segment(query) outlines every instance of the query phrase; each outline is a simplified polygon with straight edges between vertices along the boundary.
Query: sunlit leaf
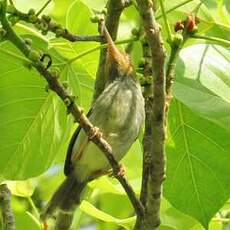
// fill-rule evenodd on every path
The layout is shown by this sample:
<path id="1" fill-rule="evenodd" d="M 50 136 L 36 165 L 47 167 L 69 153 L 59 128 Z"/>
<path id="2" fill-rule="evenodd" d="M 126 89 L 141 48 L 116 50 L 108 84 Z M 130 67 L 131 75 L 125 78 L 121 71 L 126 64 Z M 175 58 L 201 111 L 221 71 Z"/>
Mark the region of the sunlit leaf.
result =
<path id="1" fill-rule="evenodd" d="M 35 188 L 32 180 L 28 180 L 24 181 L 7 181 L 6 183 L 12 194 L 18 196 L 26 197 L 30 197 L 33 193 Z"/>
<path id="2" fill-rule="evenodd" d="M 0 107 L 0 125 L 1 129 L 0 154 L 0 174 L 3 179 L 24 179 L 38 175 L 45 171 L 51 164 L 55 157 L 59 154 L 64 155 L 66 151 L 69 138 L 73 130 L 72 127 L 73 123 L 72 118 L 66 115 L 66 110 L 62 101 L 52 92 L 45 92 L 46 83 L 44 79 L 37 74 L 35 70 L 29 70 L 23 66 L 23 56 L 11 45 L 6 43 L 1 46 L 1 53 L 0 57 L 1 61 L 0 70 L 0 94 L 1 98 Z M 69 88 L 78 98 L 78 105 L 88 108 L 91 100 L 93 80 L 84 67 L 80 64 L 70 65 L 61 65 L 61 79 L 69 82 Z M 38 37 L 33 37 L 37 48 L 45 49 L 45 52 L 52 54 L 53 62 L 56 64 L 67 61 L 53 49 L 48 50 L 46 42 Z M 81 97 L 82 89 L 87 97 Z"/>
<path id="3" fill-rule="evenodd" d="M 128 230 L 130 229 L 130 230 L 132 229 L 135 222 L 135 217 L 131 217 L 126 219 L 118 219 L 98 209 L 90 203 L 86 201 L 83 201 L 80 206 L 81 210 L 87 213 L 87 214 L 92 216 L 103 221 L 111 223 L 114 223 L 118 225 L 123 227 Z"/>
<path id="4" fill-rule="evenodd" d="M 175 83 L 173 87 L 173 91 L 176 98 L 182 102 L 194 111 L 198 112 L 202 116 L 217 124 L 228 131 L 230 130 L 230 84 L 229 77 L 230 67 L 229 62 L 230 58 L 230 54 L 228 50 L 218 46 L 199 45 L 196 45 L 183 49 L 180 54 L 180 58 L 177 64 Z"/>
<path id="5" fill-rule="evenodd" d="M 230 136 L 229 132 L 215 124 L 197 115 L 178 101 L 175 100 L 170 108 L 169 128 L 168 143 L 166 148 L 168 161 L 167 166 L 167 179 L 164 185 L 164 194 L 169 201 L 177 208 L 183 212 L 192 216 L 199 220 L 206 228 L 210 220 L 213 216 L 223 205 L 230 196 L 230 170 L 229 166 L 230 158 L 230 144 L 229 140 Z"/>

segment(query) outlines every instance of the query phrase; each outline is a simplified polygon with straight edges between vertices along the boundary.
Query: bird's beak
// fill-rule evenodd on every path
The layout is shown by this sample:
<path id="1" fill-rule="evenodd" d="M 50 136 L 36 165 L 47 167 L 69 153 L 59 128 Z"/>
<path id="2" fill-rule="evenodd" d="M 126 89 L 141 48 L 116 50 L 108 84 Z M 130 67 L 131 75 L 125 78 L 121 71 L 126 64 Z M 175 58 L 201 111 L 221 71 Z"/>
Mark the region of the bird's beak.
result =
<path id="1" fill-rule="evenodd" d="M 111 68 L 114 68 L 114 66 L 117 66 L 119 73 L 124 76 L 125 75 L 130 75 L 133 71 L 133 69 L 128 56 L 127 54 L 124 54 L 119 51 L 115 45 L 108 31 L 104 25 L 103 34 L 105 37 L 108 44 L 107 53 L 107 60 L 108 66 L 109 64 Z"/>

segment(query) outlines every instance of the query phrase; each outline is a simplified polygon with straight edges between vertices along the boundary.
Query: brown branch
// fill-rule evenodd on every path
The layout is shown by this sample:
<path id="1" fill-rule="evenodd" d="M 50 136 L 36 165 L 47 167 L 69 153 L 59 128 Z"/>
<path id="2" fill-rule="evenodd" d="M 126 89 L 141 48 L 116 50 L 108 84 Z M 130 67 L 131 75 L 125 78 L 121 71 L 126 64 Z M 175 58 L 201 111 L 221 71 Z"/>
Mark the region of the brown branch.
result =
<path id="1" fill-rule="evenodd" d="M 59 80 L 57 75 L 48 70 L 40 60 L 39 57 L 37 60 L 32 59 L 32 65 L 45 79 L 49 83 L 49 88 L 55 92 L 64 102 L 67 108 L 68 112 L 72 114 L 74 118 L 79 124 L 86 133 L 90 138 L 95 128 L 93 125 L 84 114 L 81 108 L 75 103 L 74 96 L 70 94 Z M 138 216 L 143 216 L 143 208 L 141 203 L 137 197 L 136 197 L 135 193 L 125 177 L 119 175 L 120 167 L 119 163 L 115 159 L 112 150 L 111 146 L 103 138 L 98 135 L 94 135 L 91 139 L 100 149 L 104 154 L 109 162 L 113 170 L 115 176 L 119 181 L 122 185 L 128 196 Z M 5 16 L 6 0 L 2 1 L 4 2 L 0 2 L 0 19 L 3 28 L 6 32 L 6 38 L 11 42 L 27 57 L 31 57 L 31 49 L 25 44 L 24 40 L 13 31 L 10 25 Z"/>
<path id="2" fill-rule="evenodd" d="M 120 17 L 122 12 L 124 8 L 131 4 L 129 0 L 109 0 L 106 7 L 107 8 L 107 12 L 105 20 L 105 24 L 106 28 L 108 28 L 109 33 L 113 39 L 114 40 L 116 40 L 119 23 Z M 105 70 L 107 49 L 105 48 L 106 49 L 101 49 L 100 54 L 99 62 L 96 76 L 95 87 L 93 100 L 97 100 L 95 99 L 101 94 L 104 89 L 106 82 Z M 102 41 L 102 44 L 106 42 L 107 41 Z"/>
<path id="3" fill-rule="evenodd" d="M 151 168 L 151 163 L 150 165 L 151 159 L 148 158 L 151 156 L 151 152 L 148 151 L 152 149 L 148 146 L 151 146 L 152 142 L 151 140 L 152 136 L 152 127 L 151 123 L 152 115 L 153 92 L 152 81 L 152 60 L 151 51 L 148 43 L 145 38 L 143 41 L 142 39 L 142 47 L 144 62 L 142 68 L 143 66 L 143 75 L 146 82 L 148 82 L 150 78 L 151 79 L 151 83 L 145 85 L 144 88 L 144 93 L 143 93 L 145 101 L 145 131 L 143 139 L 143 149 L 142 182 L 140 198 L 140 199 L 143 205 L 145 206 L 147 201 L 147 195 L 148 181 L 149 175 Z"/>
<path id="4" fill-rule="evenodd" d="M 33 25 L 45 35 L 49 31 L 55 34 L 57 38 L 58 37 L 61 37 L 71 42 L 82 41 L 90 41 L 101 42 L 103 38 L 99 35 L 78 35 L 71 33 L 68 29 L 64 28 L 59 24 L 53 21 L 52 21 L 50 17 L 46 15 L 42 15 L 42 17 L 38 17 L 38 15 L 33 12 L 34 11 L 27 13 L 27 14 L 20 11 L 13 7 L 9 10 L 6 12 L 9 13 L 11 17 L 17 17 L 17 20 L 25 21 L 25 22 L 33 24 Z"/>
<path id="5" fill-rule="evenodd" d="M 153 99 L 148 101 L 146 107 L 147 121 L 146 119 L 147 125 L 144 142 L 145 149 L 144 158 L 145 156 L 144 163 L 148 170 L 144 170 L 143 177 L 142 200 L 145 194 L 146 198 L 144 199 L 145 207 L 145 219 L 137 218 L 136 229 L 144 229 L 142 224 L 145 224 L 145 229 L 155 229 L 160 223 L 160 205 L 162 185 L 165 175 L 165 76 L 164 71 L 165 57 L 165 53 L 160 33 L 160 28 L 155 19 L 154 15 L 153 6 L 149 0 L 137 0 L 139 11 L 143 21 L 144 28 L 151 52 L 152 62 L 153 92 Z M 153 2 L 154 6 L 156 5 L 154 0 Z"/>
<path id="6" fill-rule="evenodd" d="M 2 184 L 1 186 L 0 184 L 0 200 L 2 216 L 3 224 L 3 229 L 6 230 L 14 230 L 16 229 L 15 224 L 14 215 L 11 206 L 11 193 L 9 189 L 7 188 L 6 184 Z"/>

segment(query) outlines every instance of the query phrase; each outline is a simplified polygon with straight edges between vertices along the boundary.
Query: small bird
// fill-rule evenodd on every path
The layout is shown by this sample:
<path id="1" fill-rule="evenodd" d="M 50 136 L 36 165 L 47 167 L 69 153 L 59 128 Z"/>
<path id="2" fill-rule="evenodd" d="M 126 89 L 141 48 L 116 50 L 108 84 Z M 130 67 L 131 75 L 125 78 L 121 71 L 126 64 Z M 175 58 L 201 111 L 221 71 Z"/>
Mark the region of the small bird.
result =
<path id="1" fill-rule="evenodd" d="M 137 138 L 145 118 L 144 105 L 144 100 L 142 94 L 141 87 L 136 77 L 135 71 L 131 64 L 129 57 L 125 54 L 121 53 L 116 47 L 105 26 L 102 29 L 102 33 L 105 37 L 108 43 L 106 64 L 106 69 L 107 83 L 104 90 L 98 98 L 94 102 L 91 109 L 88 114 L 89 119 L 95 127 L 98 127 L 104 138 L 111 146 L 116 160 L 120 161 L 128 151 L 131 146 Z M 44 221 L 58 211 L 55 229 L 58 230 L 60 229 L 65 230 L 69 229 L 72 222 L 73 214 L 76 206 L 80 204 L 82 193 L 88 182 L 102 175 L 106 175 L 111 167 L 107 159 L 101 151 L 90 139 L 79 126 L 73 135 L 69 145 L 65 162 L 64 171 L 66 178 L 65 180 L 56 191 L 51 199 L 48 203 L 41 217 Z"/>

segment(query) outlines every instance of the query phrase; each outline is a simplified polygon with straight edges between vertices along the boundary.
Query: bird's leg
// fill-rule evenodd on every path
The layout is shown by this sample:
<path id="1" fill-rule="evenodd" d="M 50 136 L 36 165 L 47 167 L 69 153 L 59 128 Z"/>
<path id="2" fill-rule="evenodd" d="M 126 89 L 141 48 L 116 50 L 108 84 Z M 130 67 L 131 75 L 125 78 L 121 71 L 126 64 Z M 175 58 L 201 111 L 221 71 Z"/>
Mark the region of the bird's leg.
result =
<path id="1" fill-rule="evenodd" d="M 123 177 L 125 176 L 126 169 L 124 165 L 122 164 L 120 164 L 120 166 L 119 171 L 115 174 L 117 175 L 115 175 L 113 170 L 111 168 L 108 173 L 109 173 L 108 176 L 110 177 L 114 177 L 118 176 Z"/>
<path id="2" fill-rule="evenodd" d="M 123 177 L 124 177 L 126 170 L 125 166 L 123 165 L 125 164 L 120 164 L 120 168 L 118 173 L 117 174 L 118 176 Z"/>
<path id="3" fill-rule="evenodd" d="M 91 127 L 89 138 L 89 140 L 91 140 L 96 137 L 100 139 L 102 137 L 102 133 L 100 132 L 98 127 L 93 127 L 92 129 Z"/>

